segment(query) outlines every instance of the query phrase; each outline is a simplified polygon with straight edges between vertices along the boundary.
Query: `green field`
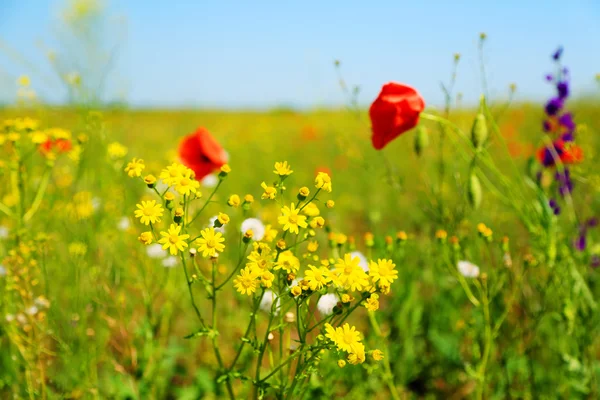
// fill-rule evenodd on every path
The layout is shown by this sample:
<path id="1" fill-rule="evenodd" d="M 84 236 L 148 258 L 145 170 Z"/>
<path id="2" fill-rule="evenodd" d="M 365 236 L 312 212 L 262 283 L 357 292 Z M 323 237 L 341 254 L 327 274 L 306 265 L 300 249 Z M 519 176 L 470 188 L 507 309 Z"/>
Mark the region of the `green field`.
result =
<path id="1" fill-rule="evenodd" d="M 210 398 L 244 398 L 378 398 L 597 398 L 600 394 L 598 272 L 589 266 L 595 254 L 600 254 L 598 231 L 589 228 L 585 252 L 576 251 L 572 244 L 578 233 L 578 224 L 600 212 L 600 177 L 595 158 L 600 150 L 598 104 L 591 100 L 572 103 L 585 160 L 570 169 L 576 186 L 557 217 L 546 206 L 554 186 L 551 170 L 535 185 L 538 163 L 529 159 L 543 143 L 543 108 L 537 105 L 491 106 L 488 115 L 489 137 L 478 161 L 482 201 L 476 210 L 469 201 L 469 179 L 474 151 L 468 137 L 476 110 L 453 111 L 448 118 L 463 132 L 422 118 L 430 143 L 418 157 L 414 151 L 415 130 L 407 132 L 379 153 L 371 148 L 367 111 L 259 112 L 103 110 L 40 107 L 6 108 L 0 112 L 0 120 L 29 117 L 39 120 L 41 128 L 60 127 L 70 131 L 75 148 L 51 164 L 32 144 L 25 132 L 16 142 L 6 139 L 0 149 L 0 200 L 10 215 L 1 214 L 0 265 L 0 398 L 172 398 L 183 399 Z M 343 309 L 358 307 L 347 320 L 361 332 L 368 356 L 364 363 L 339 367 L 337 361 L 346 357 L 322 337 L 324 324 L 311 331 L 300 324 L 326 317 L 314 309 L 320 293 L 303 300 L 282 294 L 284 313 L 259 311 L 246 333 L 259 290 L 252 296 L 238 294 L 229 280 L 212 306 L 211 273 L 218 284 L 245 264 L 252 245 L 243 244 L 240 223 L 253 216 L 283 233 L 277 221 L 281 206 L 291 203 L 302 185 L 315 194 L 315 174 L 328 170 L 333 181 L 333 193 L 321 192 L 315 202 L 327 224 L 315 232 L 318 249 L 310 253 L 303 234 L 286 236 L 286 244 L 301 262 L 297 277 L 321 260 L 342 258 L 345 253 L 358 250 L 370 260 L 385 258 L 394 261 L 398 274 L 389 295 L 380 294 L 380 309 L 369 313 L 357 298 Z M 212 267 L 209 259 L 180 252 L 175 259 L 152 258 L 137 237 L 148 229 L 133 216 L 138 202 L 156 197 L 139 178 L 130 179 L 124 169 L 134 156 L 145 160 L 144 172 L 156 175 L 176 159 L 179 140 L 200 126 L 206 127 L 228 153 L 231 170 L 205 208 L 201 208 L 214 189 L 202 186 L 202 198 L 189 205 L 187 224 L 194 210 L 203 210 L 188 228 L 194 238 L 219 211 L 232 218 L 225 228 L 225 250 Z M 261 182 L 274 183 L 273 163 L 286 160 L 293 170 L 277 200 L 262 200 Z M 460 276 L 456 267 L 461 259 L 480 266 L 478 278 Z M 233 208 L 226 204 L 231 194 L 253 195 L 255 201 L 245 207 Z M 273 288 L 289 294 L 283 269 L 277 275 Z M 211 328 L 204 332 L 190 300 L 191 292 L 200 312 Z M 127 155 L 108 154 L 114 141 L 127 147 Z M 167 230 L 170 217 L 166 214 L 156 230 Z M 372 359 L 373 349 L 382 349 L 384 361 Z M 331 210 L 323 204 L 330 199 L 336 202 Z M 287 311 L 297 316 L 286 323 Z"/>

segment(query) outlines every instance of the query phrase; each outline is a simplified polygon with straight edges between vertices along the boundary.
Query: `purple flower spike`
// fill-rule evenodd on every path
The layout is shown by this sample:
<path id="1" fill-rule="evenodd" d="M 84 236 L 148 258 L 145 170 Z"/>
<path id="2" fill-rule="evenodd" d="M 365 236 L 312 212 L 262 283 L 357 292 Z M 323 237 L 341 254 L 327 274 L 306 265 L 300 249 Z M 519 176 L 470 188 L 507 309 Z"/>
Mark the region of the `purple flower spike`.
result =
<path id="1" fill-rule="evenodd" d="M 546 81 L 550 82 L 553 81 L 553 75 L 549 74 L 548 73 L 545 77 Z"/>
<path id="2" fill-rule="evenodd" d="M 586 247 L 586 238 L 585 234 L 583 234 L 579 236 L 575 242 L 575 248 L 579 251 L 584 251 Z"/>
<path id="3" fill-rule="evenodd" d="M 592 217 L 587 220 L 586 224 L 588 228 L 593 228 L 597 226 L 598 224 L 598 218 L 594 217 Z"/>
<path id="4" fill-rule="evenodd" d="M 564 142 L 573 142 L 574 140 L 574 133 L 571 131 L 562 135 L 561 138 Z"/>
<path id="5" fill-rule="evenodd" d="M 563 47 L 561 46 L 553 53 L 552 58 L 556 61 L 558 61 L 560 58 L 563 52 Z"/>
<path id="6" fill-rule="evenodd" d="M 566 99 L 569 95 L 569 86 L 567 82 L 563 81 L 557 84 L 558 97 L 561 99 Z"/>
<path id="7" fill-rule="evenodd" d="M 563 104 L 562 100 L 559 98 L 553 98 L 548 101 L 548 102 L 545 107 L 545 112 L 546 110 L 547 115 L 552 116 L 556 115 L 561 108 L 562 108 Z"/>
<path id="8" fill-rule="evenodd" d="M 574 130 L 576 126 L 573 120 L 572 114 L 570 112 L 566 112 L 568 113 L 565 113 L 559 117 L 559 124 L 569 130 Z"/>
<path id="9" fill-rule="evenodd" d="M 550 121 L 546 120 L 544 120 L 543 123 L 543 130 L 546 132 L 550 132 L 551 130 L 551 125 Z"/>

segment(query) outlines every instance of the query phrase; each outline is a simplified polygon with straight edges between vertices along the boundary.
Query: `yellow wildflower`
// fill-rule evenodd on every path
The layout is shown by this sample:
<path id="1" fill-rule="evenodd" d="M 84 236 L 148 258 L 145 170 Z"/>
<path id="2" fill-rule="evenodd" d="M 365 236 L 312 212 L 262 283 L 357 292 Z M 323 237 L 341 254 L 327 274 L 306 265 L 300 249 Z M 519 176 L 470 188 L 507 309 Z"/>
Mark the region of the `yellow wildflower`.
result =
<path id="1" fill-rule="evenodd" d="M 369 268 L 369 275 L 371 276 L 374 283 L 379 282 L 379 286 L 389 286 L 396 280 L 398 276 L 398 272 L 395 268 L 395 264 L 391 260 L 385 259 L 378 259 L 377 263 L 371 261 Z"/>
<path id="2" fill-rule="evenodd" d="M 177 255 L 179 251 L 183 251 L 189 245 L 185 240 L 189 238 L 189 234 L 180 234 L 182 227 L 175 224 L 171 224 L 167 232 L 160 232 L 161 236 L 163 236 L 158 242 L 163 245 L 164 250 L 169 250 L 171 255 Z"/>
<path id="3" fill-rule="evenodd" d="M 369 285 L 368 277 L 364 270 L 359 266 L 360 260 L 357 256 L 353 258 L 350 254 L 346 254 L 343 259 L 339 259 L 335 266 L 335 277 L 334 282 L 347 289 L 354 291 L 361 291 Z"/>
<path id="4" fill-rule="evenodd" d="M 371 311 L 375 311 L 379 309 L 379 299 L 378 301 L 379 296 L 376 294 L 372 294 L 366 301 L 364 305 L 367 310 Z"/>
<path id="5" fill-rule="evenodd" d="M 279 224 L 283 225 L 283 230 L 298 234 L 299 232 L 299 227 L 305 228 L 308 226 L 306 220 L 307 217 L 303 215 L 299 215 L 300 210 L 296 208 L 293 202 L 290 207 L 284 206 L 281 211 L 283 215 L 278 217 Z"/>
<path id="6" fill-rule="evenodd" d="M 322 267 L 318 268 L 309 264 L 310 269 L 305 271 L 305 279 L 308 283 L 310 289 L 314 291 L 319 290 L 328 284 L 331 280 L 330 275 L 330 271 L 326 268 Z"/>
<path id="7" fill-rule="evenodd" d="M 147 245 L 151 244 L 153 240 L 153 237 L 152 232 L 148 231 L 144 231 L 146 232 L 142 232 L 138 238 L 139 241 L 144 244 Z"/>
<path id="8" fill-rule="evenodd" d="M 269 199 L 273 200 L 276 196 L 277 190 L 275 187 L 269 186 L 264 182 L 263 183 L 262 181 L 261 186 L 265 192 L 261 195 L 261 199 Z"/>
<path id="9" fill-rule="evenodd" d="M 141 176 L 141 174 L 145 167 L 144 161 L 141 159 L 133 158 L 133 160 L 127 164 L 125 170 L 128 174 L 129 177 L 137 177 Z"/>
<path id="10" fill-rule="evenodd" d="M 187 172 L 188 168 L 181 164 L 177 163 L 174 163 L 162 170 L 159 177 L 166 185 L 171 186 L 177 184 L 178 180 Z"/>
<path id="11" fill-rule="evenodd" d="M 315 179 L 315 187 L 319 189 L 321 189 L 328 192 L 332 192 L 332 184 L 330 176 L 327 173 L 323 172 L 318 172 L 318 174 L 316 178 Z"/>
<path id="12" fill-rule="evenodd" d="M 225 246 L 223 243 L 225 240 L 221 232 L 215 232 L 214 227 L 210 227 L 201 231 L 201 238 L 197 239 L 195 242 L 198 247 L 198 251 L 202 252 L 203 257 L 208 257 L 206 256 L 215 257 L 218 255 L 218 252 L 223 252 Z"/>
<path id="13" fill-rule="evenodd" d="M 287 176 L 293 173 L 292 169 L 291 171 L 291 166 L 286 162 L 288 161 L 284 161 L 282 162 L 276 162 L 274 167 L 275 169 L 273 172 L 281 177 Z"/>
<path id="14" fill-rule="evenodd" d="M 257 282 L 258 275 L 256 271 L 252 271 L 250 268 L 246 267 L 240 271 L 240 274 L 235 278 L 233 282 L 235 287 L 239 293 L 244 294 L 250 295 L 256 291 L 258 284 L 258 280 Z"/>
<path id="15" fill-rule="evenodd" d="M 139 209 L 135 210 L 135 217 L 140 219 L 140 222 L 146 225 L 153 224 L 160 222 L 163 214 L 163 208 L 161 204 L 157 204 L 155 200 L 148 201 L 142 201 L 141 204 L 137 204 L 136 207 Z"/>
<path id="16" fill-rule="evenodd" d="M 235 207 L 239 207 L 240 203 L 241 205 L 241 200 L 239 196 L 240 195 L 234 194 L 229 197 L 228 202 L 227 202 L 229 206 Z"/>

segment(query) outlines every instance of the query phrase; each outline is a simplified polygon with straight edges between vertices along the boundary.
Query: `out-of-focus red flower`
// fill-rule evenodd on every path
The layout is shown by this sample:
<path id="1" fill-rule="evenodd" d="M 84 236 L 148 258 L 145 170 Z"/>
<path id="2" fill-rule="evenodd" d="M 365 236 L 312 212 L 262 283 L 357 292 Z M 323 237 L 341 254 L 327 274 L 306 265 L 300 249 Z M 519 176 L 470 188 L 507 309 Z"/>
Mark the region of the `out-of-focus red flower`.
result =
<path id="1" fill-rule="evenodd" d="M 371 105 L 369 111 L 372 127 L 372 143 L 375 149 L 379 150 L 386 146 L 388 143 L 403 133 L 415 127 L 418 123 L 420 114 L 423 110 L 425 106 L 424 100 L 418 92 L 412 87 L 398 83 L 390 82 L 383 86 L 379 95 Z"/>
<path id="2" fill-rule="evenodd" d="M 554 151 L 563 164 L 574 164 L 583 161 L 583 150 L 578 146 L 570 142 L 566 142 L 562 140 L 558 140 L 553 143 Z M 537 158 L 543 165 L 547 167 L 555 165 L 555 156 L 549 147 L 542 147 L 537 152 Z"/>
<path id="3" fill-rule="evenodd" d="M 48 139 L 45 143 L 40 144 L 39 149 L 43 154 L 47 154 L 54 151 L 60 153 L 64 153 L 70 151 L 72 148 L 72 144 L 70 140 L 66 139 Z"/>
<path id="4" fill-rule="evenodd" d="M 179 147 L 179 156 L 183 164 L 194 171 L 196 180 L 200 180 L 215 170 L 219 168 L 227 162 L 227 156 L 225 151 L 215 139 L 211 135 L 206 128 L 200 127 L 193 133 L 183 138 Z"/>

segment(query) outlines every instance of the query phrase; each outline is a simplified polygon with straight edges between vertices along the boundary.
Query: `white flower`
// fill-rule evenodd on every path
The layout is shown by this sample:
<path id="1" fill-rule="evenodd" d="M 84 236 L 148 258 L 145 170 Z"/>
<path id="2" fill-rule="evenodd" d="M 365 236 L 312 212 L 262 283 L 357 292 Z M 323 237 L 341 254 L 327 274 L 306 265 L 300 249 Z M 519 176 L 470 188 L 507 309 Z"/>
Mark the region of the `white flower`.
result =
<path id="1" fill-rule="evenodd" d="M 49 308 L 50 306 L 50 302 L 45 297 L 41 296 L 39 296 L 34 300 L 34 304 L 38 306 L 39 307 L 45 308 Z"/>
<path id="2" fill-rule="evenodd" d="M 214 174 L 210 174 L 203 178 L 201 182 L 202 186 L 206 187 L 207 188 L 213 188 L 218 184 L 219 180 L 219 178 Z"/>
<path id="3" fill-rule="evenodd" d="M 4 266 L 0 265 L 0 277 L 5 276 L 7 274 L 6 270 Z"/>
<path id="4" fill-rule="evenodd" d="M 4 226 L 0 226 L 0 239 L 4 239 L 8 238 L 9 232 L 8 228 Z"/>
<path id="5" fill-rule="evenodd" d="M 7 314 L 5 317 L 6 321 L 9 322 L 10 322 L 14 321 L 15 317 L 13 314 Z"/>
<path id="6" fill-rule="evenodd" d="M 248 231 L 248 230 L 252 230 L 253 234 L 253 240 L 258 241 L 262 240 L 264 236 L 265 232 L 265 228 L 263 224 L 259 219 L 255 218 L 249 218 L 242 222 L 241 227 L 241 232 L 244 233 Z"/>
<path id="7" fill-rule="evenodd" d="M 272 311 L 273 303 L 275 303 L 275 315 L 277 315 L 280 307 L 280 303 L 279 298 L 274 292 L 270 290 L 266 290 L 261 300 L 260 305 L 260 309 L 268 313 Z"/>
<path id="8" fill-rule="evenodd" d="M 156 243 L 148 246 L 146 248 L 147 255 L 151 258 L 163 258 L 167 256 L 167 252 L 163 249 L 161 244 Z"/>
<path id="9" fill-rule="evenodd" d="M 318 311 L 323 315 L 329 315 L 333 312 L 333 308 L 336 306 L 339 301 L 338 295 L 331 293 L 321 296 L 317 304 Z"/>
<path id="10" fill-rule="evenodd" d="M 39 310 L 38 309 L 36 306 L 32 306 L 28 308 L 27 307 L 26 312 L 27 314 L 32 316 L 38 313 Z"/>
<path id="11" fill-rule="evenodd" d="M 130 227 L 131 226 L 130 219 L 127 217 L 122 217 L 119 221 L 117 225 L 118 229 L 122 231 L 127 231 Z"/>
<path id="12" fill-rule="evenodd" d="M 102 204 L 102 199 L 98 197 L 94 197 L 91 201 L 93 210 L 97 212 L 100 208 Z"/>
<path id="13" fill-rule="evenodd" d="M 478 277 L 480 272 L 479 267 L 472 263 L 468 261 L 459 261 L 457 265 L 457 267 L 460 273 L 464 276 L 468 278 L 474 278 Z"/>
<path id="14" fill-rule="evenodd" d="M 164 259 L 163 258 L 162 265 L 166 268 L 172 268 L 177 266 L 178 262 L 178 258 L 174 256 L 170 256 Z"/>
<path id="15" fill-rule="evenodd" d="M 359 265 L 365 272 L 369 272 L 369 268 L 367 259 L 366 258 L 361 252 L 357 251 L 352 251 L 354 252 L 349 253 L 353 260 L 356 257 L 358 257 L 360 261 L 359 260 Z"/>
<path id="16" fill-rule="evenodd" d="M 19 313 L 16 317 L 17 321 L 22 324 L 26 324 L 28 321 L 25 315 L 21 313 Z"/>
<path id="17" fill-rule="evenodd" d="M 218 217 L 216 216 L 213 217 L 209 219 L 209 224 L 207 227 L 214 227 L 215 232 L 220 232 L 224 234 L 225 232 L 225 225 L 223 225 L 220 227 L 215 227 L 214 226 L 214 224 Z"/>

